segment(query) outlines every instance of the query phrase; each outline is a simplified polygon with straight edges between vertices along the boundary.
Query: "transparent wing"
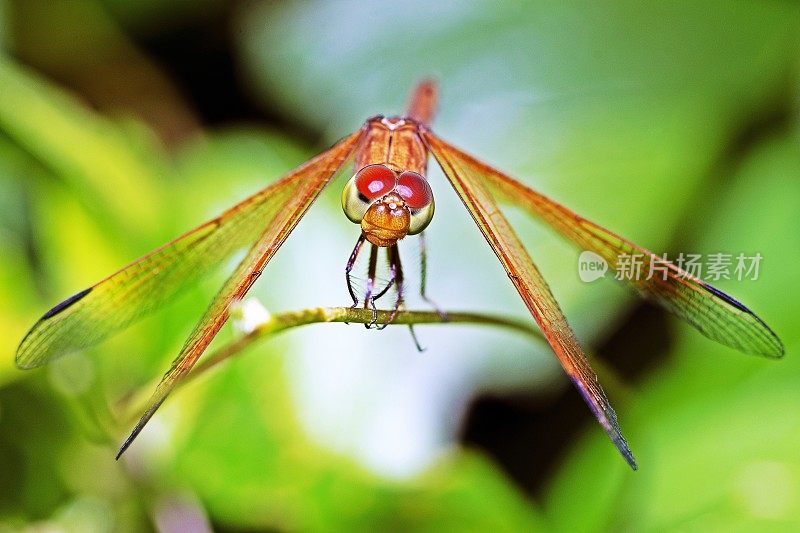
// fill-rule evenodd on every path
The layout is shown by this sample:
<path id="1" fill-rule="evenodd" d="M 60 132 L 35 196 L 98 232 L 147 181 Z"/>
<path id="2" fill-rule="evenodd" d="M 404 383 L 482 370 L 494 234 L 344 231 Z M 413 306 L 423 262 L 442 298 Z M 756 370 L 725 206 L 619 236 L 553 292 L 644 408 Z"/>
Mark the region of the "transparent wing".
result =
<path id="1" fill-rule="evenodd" d="M 653 275 L 628 280 L 638 291 L 689 323 L 709 338 L 746 353 L 778 358 L 784 354 L 784 346 L 775 333 L 753 312 L 737 300 L 649 251 L 588 220 L 452 146 L 429 134 L 425 137 L 442 157 L 457 164 L 472 180 L 481 182 L 502 202 L 518 206 L 547 223 L 563 236 L 584 250 L 591 250 L 599 255 L 616 271 L 621 261 L 638 256 L 646 266 L 653 265 Z"/>
<path id="2" fill-rule="evenodd" d="M 503 266 L 563 367 L 613 442 L 632 468 L 636 469 L 636 462 L 620 430 L 615 412 L 612 408 L 550 289 L 485 186 L 482 174 L 474 166 L 471 158 L 466 157 L 430 133 L 424 133 L 424 137 L 431 151 Z"/>
<path id="3" fill-rule="evenodd" d="M 63 301 L 44 314 L 23 339 L 17 350 L 16 363 L 21 368 L 36 367 L 64 354 L 95 344 L 163 305 L 239 250 L 250 245 L 269 227 L 285 224 L 287 215 L 299 216 L 292 208 L 293 203 L 305 198 L 324 185 L 328 169 L 337 167 L 356 144 L 360 133 L 356 133 L 292 173 L 226 211 L 221 215 L 148 254 L 107 278 Z"/>
<path id="4" fill-rule="evenodd" d="M 255 243 L 215 297 L 211 304 L 186 341 L 181 351 L 161 380 L 149 402 L 149 406 L 116 455 L 118 459 L 138 435 L 181 378 L 187 374 L 228 318 L 230 305 L 244 296 L 258 277 L 263 269 L 291 232 L 324 187 L 353 152 L 361 136 L 359 131 L 297 169 L 278 183 L 285 183 L 283 188 L 291 190 L 291 194 L 282 194 L 281 200 Z"/>

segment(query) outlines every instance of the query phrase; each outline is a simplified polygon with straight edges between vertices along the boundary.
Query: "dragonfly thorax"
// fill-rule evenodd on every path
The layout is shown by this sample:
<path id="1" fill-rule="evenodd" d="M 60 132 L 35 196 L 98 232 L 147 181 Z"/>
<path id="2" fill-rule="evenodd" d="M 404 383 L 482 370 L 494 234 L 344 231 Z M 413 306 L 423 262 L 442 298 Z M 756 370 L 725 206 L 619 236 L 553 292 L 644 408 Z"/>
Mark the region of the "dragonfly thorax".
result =
<path id="1" fill-rule="evenodd" d="M 348 182 L 343 190 L 342 199 L 343 211 L 350 221 L 361 225 L 364 235 L 368 241 L 378 246 L 391 246 L 407 235 L 417 234 L 424 230 L 431 221 L 434 211 L 433 195 L 427 180 L 420 174 L 410 171 L 398 172 L 383 164 L 364 166 Z"/>

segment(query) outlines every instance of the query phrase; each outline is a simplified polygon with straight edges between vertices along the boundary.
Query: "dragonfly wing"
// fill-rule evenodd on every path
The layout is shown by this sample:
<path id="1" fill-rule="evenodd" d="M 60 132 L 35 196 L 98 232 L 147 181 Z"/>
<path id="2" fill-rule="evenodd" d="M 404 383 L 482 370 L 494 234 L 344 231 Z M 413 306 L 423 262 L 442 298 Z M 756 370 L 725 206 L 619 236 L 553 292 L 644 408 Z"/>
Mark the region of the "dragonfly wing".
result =
<path id="1" fill-rule="evenodd" d="M 16 363 L 21 368 L 33 368 L 65 354 L 93 345 L 162 306 L 241 249 L 251 245 L 268 226 L 276 222 L 291 199 L 303 193 L 320 179 L 318 174 L 310 178 L 310 164 L 315 172 L 319 166 L 332 167 L 351 151 L 357 141 L 358 132 L 304 166 L 224 212 L 220 215 L 148 254 L 96 284 L 68 298 L 44 314 L 23 339 L 17 350 Z"/>
<path id="2" fill-rule="evenodd" d="M 639 257 L 647 268 L 653 265 L 652 276 L 636 276 L 628 281 L 642 294 L 691 324 L 707 337 L 746 353 L 778 358 L 784 354 L 784 346 L 775 333 L 753 312 L 737 300 L 673 264 L 645 249 L 588 220 L 458 149 L 428 134 L 428 139 L 442 158 L 452 161 L 475 181 L 480 181 L 502 202 L 517 206 L 545 222 L 566 238 L 584 250 L 590 250 L 603 257 L 611 269 L 618 270 L 621 260 Z"/>
<path id="3" fill-rule="evenodd" d="M 213 301 L 186 341 L 179 354 L 163 377 L 149 401 L 149 406 L 118 452 L 117 459 L 127 449 L 182 377 L 187 374 L 227 320 L 231 304 L 244 296 L 324 187 L 350 157 L 361 137 L 361 131 L 353 134 L 326 152 L 311 160 L 288 175 L 276 184 L 265 201 L 273 206 L 265 219 L 261 220 L 261 233 L 246 255 L 215 297 Z"/>
<path id="4" fill-rule="evenodd" d="M 551 291 L 515 233 L 483 182 L 481 174 L 475 172 L 469 161 L 432 134 L 426 132 L 424 136 L 431 151 L 493 250 L 554 351 L 561 364 L 613 442 L 632 468 L 636 469 L 636 463 L 618 424 L 616 415 L 598 381 Z"/>

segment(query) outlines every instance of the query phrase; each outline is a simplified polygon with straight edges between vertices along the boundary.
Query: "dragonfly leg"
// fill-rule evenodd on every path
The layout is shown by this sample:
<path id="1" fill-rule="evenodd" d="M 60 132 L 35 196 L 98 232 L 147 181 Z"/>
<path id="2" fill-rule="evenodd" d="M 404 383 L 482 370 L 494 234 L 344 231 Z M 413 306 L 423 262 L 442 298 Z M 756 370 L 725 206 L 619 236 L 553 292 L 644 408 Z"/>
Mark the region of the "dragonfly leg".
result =
<path id="1" fill-rule="evenodd" d="M 383 289 L 372 298 L 377 300 L 387 293 L 392 286 L 396 283 L 400 283 L 402 280 L 402 272 L 400 272 L 398 277 L 399 257 L 397 262 L 393 261 L 392 248 L 396 248 L 396 245 L 387 249 L 387 256 L 390 272 L 390 279 Z"/>
<path id="2" fill-rule="evenodd" d="M 404 278 L 398 246 L 394 245 L 388 249 L 388 254 L 392 276 L 397 288 L 397 296 L 393 310 L 387 322 L 378 327 L 378 329 L 383 329 L 393 322 L 398 312 L 404 308 Z M 419 352 L 425 351 L 425 349 L 420 343 L 414 329 L 413 324 L 409 324 L 409 331 L 416 347 Z"/>
<path id="3" fill-rule="evenodd" d="M 409 324 L 409 331 L 412 337 L 412 339 L 418 352 L 422 352 L 426 351 L 426 348 L 421 345 L 414 329 L 413 324 Z"/>
<path id="4" fill-rule="evenodd" d="M 369 323 L 365 323 L 365 327 L 368 329 L 372 328 L 377 322 L 378 313 L 373 293 L 375 285 L 376 272 L 377 268 L 377 259 L 378 247 L 372 243 L 371 245 L 368 268 L 368 273 L 367 277 L 366 288 L 363 305 L 365 309 L 371 308 L 373 313 L 373 318 Z"/>
<path id="5" fill-rule="evenodd" d="M 347 263 L 345 270 L 346 279 L 348 290 L 353 302 L 351 308 L 357 307 L 358 303 L 358 299 L 355 294 L 352 283 L 351 272 L 355 264 L 357 258 L 365 241 L 365 235 L 362 233 L 359 237 L 355 246 Z"/>
<path id="6" fill-rule="evenodd" d="M 366 329 L 370 329 L 376 325 L 378 320 L 378 311 L 375 302 L 375 298 L 370 298 L 368 301 L 373 314 L 371 322 L 365 324 Z M 366 307 L 366 301 L 365 303 L 365 309 Z"/>
<path id="7" fill-rule="evenodd" d="M 387 286 L 381 293 L 381 295 L 385 293 L 393 283 L 397 286 L 397 295 L 394 307 L 387 322 L 378 327 L 378 329 L 383 329 L 393 322 L 397 314 L 403 305 L 403 294 L 404 280 L 401 261 L 397 244 L 388 247 L 387 254 L 392 278 Z"/>
<path id="8" fill-rule="evenodd" d="M 428 297 L 426 293 L 427 277 L 427 249 L 424 232 L 419 234 L 420 255 L 420 297 L 433 308 L 444 322 L 448 320 L 447 313 L 441 309 L 439 307 L 433 300 Z"/>

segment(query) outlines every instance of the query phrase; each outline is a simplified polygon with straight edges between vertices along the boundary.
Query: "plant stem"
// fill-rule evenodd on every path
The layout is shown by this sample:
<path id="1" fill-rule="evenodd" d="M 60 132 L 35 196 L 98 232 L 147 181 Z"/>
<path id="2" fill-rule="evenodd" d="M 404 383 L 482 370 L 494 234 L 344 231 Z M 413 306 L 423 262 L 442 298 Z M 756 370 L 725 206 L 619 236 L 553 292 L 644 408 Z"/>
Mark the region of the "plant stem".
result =
<path id="1" fill-rule="evenodd" d="M 278 333 L 296 327 L 318 323 L 360 323 L 367 324 L 373 321 L 372 310 L 346 307 L 334 307 L 324 308 L 320 307 L 274 315 L 243 337 L 221 348 L 197 365 L 196 369 L 187 377 L 186 381 L 245 349 L 251 344 L 262 337 Z M 543 342 L 542 334 L 534 326 L 517 320 L 485 314 L 464 312 L 449 312 L 444 316 L 432 311 L 399 311 L 390 325 L 404 325 L 464 323 L 498 326 L 514 330 L 532 336 Z M 390 319 L 391 311 L 378 311 L 377 324 L 384 324 Z"/>
<path id="2" fill-rule="evenodd" d="M 374 319 L 372 310 L 346 307 L 319 307 L 270 315 L 268 319 L 244 336 L 218 349 L 198 364 L 177 386 L 181 387 L 199 377 L 218 364 L 238 354 L 260 339 L 297 327 L 319 323 L 331 323 L 336 322 L 370 324 Z M 399 311 L 390 325 L 395 326 L 406 325 L 463 323 L 503 327 L 532 337 L 544 343 L 541 332 L 533 325 L 518 320 L 487 314 L 463 312 L 448 312 L 444 315 L 431 311 Z M 140 391 L 148 395 L 136 394 L 122 406 L 122 410 L 127 412 L 126 419 L 135 419 L 146 407 L 151 388 Z M 388 311 L 378 311 L 377 324 L 386 324 L 392 313 Z M 136 407 L 129 409 L 130 404 Z"/>

